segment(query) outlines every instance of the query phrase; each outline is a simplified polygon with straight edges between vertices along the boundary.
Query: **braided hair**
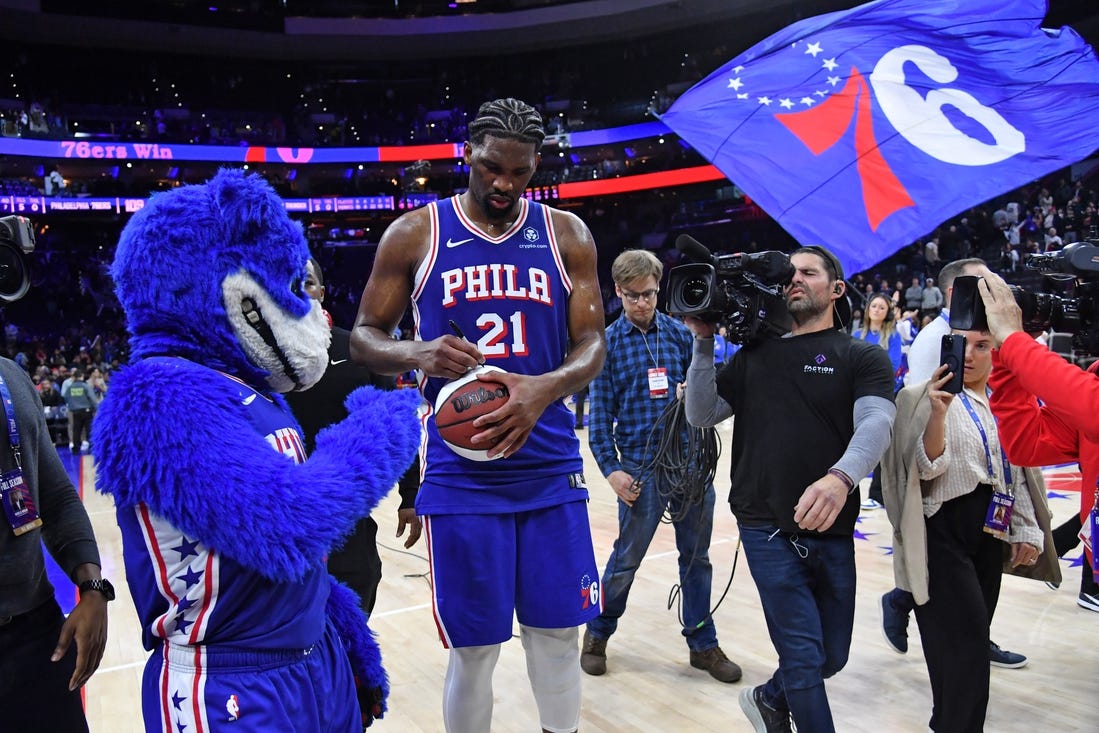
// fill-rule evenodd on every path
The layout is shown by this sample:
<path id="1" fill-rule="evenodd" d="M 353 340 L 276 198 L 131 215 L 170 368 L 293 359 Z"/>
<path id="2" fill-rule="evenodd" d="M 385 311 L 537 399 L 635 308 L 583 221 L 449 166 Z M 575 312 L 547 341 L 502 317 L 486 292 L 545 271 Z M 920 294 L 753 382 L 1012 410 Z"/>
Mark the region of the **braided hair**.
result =
<path id="1" fill-rule="evenodd" d="M 468 126 L 470 142 L 475 145 L 481 145 L 488 134 L 495 137 L 511 139 L 534 144 L 536 149 L 541 147 L 545 136 L 542 117 L 536 109 L 522 101 L 512 98 L 506 98 L 483 103 L 479 109 L 476 117 Z"/>

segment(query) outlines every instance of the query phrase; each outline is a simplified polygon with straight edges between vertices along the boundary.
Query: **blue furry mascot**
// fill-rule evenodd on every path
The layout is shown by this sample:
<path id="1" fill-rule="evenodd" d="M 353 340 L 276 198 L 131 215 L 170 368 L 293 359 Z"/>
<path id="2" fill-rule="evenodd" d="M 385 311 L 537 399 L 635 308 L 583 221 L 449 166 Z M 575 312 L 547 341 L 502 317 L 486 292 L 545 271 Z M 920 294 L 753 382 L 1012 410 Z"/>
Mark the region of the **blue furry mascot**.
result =
<path id="1" fill-rule="evenodd" d="M 111 271 L 131 334 L 132 362 L 115 376 L 92 428 L 99 490 L 113 495 L 123 539 L 127 578 L 150 655 L 141 688 L 146 731 L 356 733 L 384 712 L 388 686 L 377 645 L 351 591 L 329 578 L 324 556 L 389 489 L 411 461 L 419 439 L 416 393 L 359 389 L 347 398 L 348 418 L 318 434 L 315 453 L 306 459 L 297 425 L 278 392 L 308 389 L 326 370 L 329 330 L 319 302 L 307 298 L 301 287 L 309 254 L 305 238 L 272 189 L 260 177 L 224 169 L 208 182 L 157 195 L 124 228 Z"/>

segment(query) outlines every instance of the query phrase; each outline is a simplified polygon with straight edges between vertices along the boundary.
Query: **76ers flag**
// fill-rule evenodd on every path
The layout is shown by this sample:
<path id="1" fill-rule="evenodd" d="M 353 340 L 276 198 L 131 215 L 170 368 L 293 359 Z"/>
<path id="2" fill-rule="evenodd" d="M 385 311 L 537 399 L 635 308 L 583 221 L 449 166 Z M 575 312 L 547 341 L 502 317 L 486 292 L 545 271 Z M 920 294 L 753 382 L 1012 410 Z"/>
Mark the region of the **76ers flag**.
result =
<path id="1" fill-rule="evenodd" d="M 801 21 L 766 39 L 722 67 L 680 97 L 661 120 L 709 160 L 802 243 L 823 243 L 838 255 L 849 273 L 867 268 L 964 209 L 1083 158 L 1099 148 L 1099 63 L 1094 52 L 1070 27 L 1055 31 L 1039 28 L 1047 6 L 1044 0 L 882 0 Z"/>

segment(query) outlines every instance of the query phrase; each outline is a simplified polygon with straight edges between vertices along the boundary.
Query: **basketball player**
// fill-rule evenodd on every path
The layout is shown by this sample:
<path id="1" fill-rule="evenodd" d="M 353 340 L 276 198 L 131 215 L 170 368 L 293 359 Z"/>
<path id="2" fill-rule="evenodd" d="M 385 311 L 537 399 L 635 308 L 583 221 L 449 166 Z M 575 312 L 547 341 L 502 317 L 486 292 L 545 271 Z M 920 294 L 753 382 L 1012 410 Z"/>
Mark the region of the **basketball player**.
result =
<path id="1" fill-rule="evenodd" d="M 425 416 L 424 475 L 415 508 L 423 520 L 431 563 L 434 613 L 442 642 L 451 652 L 443 693 L 443 716 L 447 733 L 488 733 L 494 703 L 491 682 L 501 643 L 512 637 L 512 614 L 516 613 L 543 730 L 552 733 L 576 731 L 580 717 L 580 675 L 577 627 L 600 613 L 600 593 L 586 510 L 587 495 L 573 417 L 563 399 L 581 389 L 600 371 L 605 357 L 604 319 L 596 273 L 596 249 L 588 228 L 574 215 L 525 200 L 522 195 L 537 167 L 544 131 L 540 114 L 526 103 L 510 98 L 484 103 L 470 126 L 463 157 L 471 172 L 467 192 L 402 215 L 384 233 L 363 295 L 352 339 L 352 357 L 376 372 L 394 374 L 416 368 L 427 404 L 432 406 L 442 385 L 485 362 L 508 372 L 491 376 L 509 387 L 510 399 L 502 408 L 476 419 L 474 442 L 483 444 L 495 460 L 480 462 L 458 456 L 441 441 L 430 413 Z M 411 302 L 415 317 L 416 341 L 394 341 L 388 337 Z"/>

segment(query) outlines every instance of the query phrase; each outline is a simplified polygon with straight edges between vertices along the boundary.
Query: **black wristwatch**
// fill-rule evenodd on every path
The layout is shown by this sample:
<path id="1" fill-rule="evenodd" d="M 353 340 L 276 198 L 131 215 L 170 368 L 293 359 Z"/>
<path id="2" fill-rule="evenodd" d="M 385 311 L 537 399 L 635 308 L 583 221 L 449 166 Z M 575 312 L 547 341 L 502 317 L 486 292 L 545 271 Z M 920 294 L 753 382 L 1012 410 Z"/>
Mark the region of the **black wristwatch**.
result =
<path id="1" fill-rule="evenodd" d="M 103 595 L 108 602 L 115 600 L 116 594 L 113 586 L 107 579 L 89 579 L 79 584 L 78 588 L 82 594 L 91 591 L 97 591 Z"/>

